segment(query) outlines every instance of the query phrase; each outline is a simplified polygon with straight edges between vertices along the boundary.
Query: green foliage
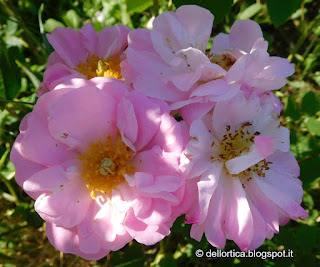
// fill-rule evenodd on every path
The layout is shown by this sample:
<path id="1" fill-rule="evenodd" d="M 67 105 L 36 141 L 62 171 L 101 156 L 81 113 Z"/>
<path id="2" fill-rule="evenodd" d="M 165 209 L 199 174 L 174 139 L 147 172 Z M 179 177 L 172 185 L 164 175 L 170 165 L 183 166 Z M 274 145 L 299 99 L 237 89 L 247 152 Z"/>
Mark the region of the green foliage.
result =
<path id="1" fill-rule="evenodd" d="M 50 33 L 55 29 L 53 28 L 61 27 L 65 27 L 65 25 L 63 23 L 52 18 L 48 18 L 50 19 L 47 19 L 43 25 L 45 31 L 49 33 Z"/>
<path id="2" fill-rule="evenodd" d="M 238 14 L 237 19 L 242 20 L 250 19 L 251 18 L 257 14 L 263 9 L 263 5 L 260 3 L 255 3 L 251 5 Z"/>
<path id="3" fill-rule="evenodd" d="M 152 0 L 126 0 L 127 12 L 131 13 L 135 12 L 137 13 L 141 12 L 145 10 L 151 6 L 152 6 L 153 2 Z"/>
<path id="4" fill-rule="evenodd" d="M 298 9 L 300 4 L 301 4 L 302 0 L 280 0 L 282 1 L 276 0 L 267 0 L 267 5 L 271 20 L 275 26 L 279 26 L 285 22 L 286 22 L 289 17 Z"/>
<path id="5" fill-rule="evenodd" d="M 67 11 L 65 15 L 63 15 L 62 19 L 68 27 L 72 27 L 73 28 L 78 29 L 80 25 L 80 18 L 78 14 L 77 14 L 75 10 L 71 9 L 72 10 Z"/>
<path id="6" fill-rule="evenodd" d="M 10 100 L 11 100 L 15 97 L 16 97 L 19 92 L 20 88 L 20 83 L 21 75 L 17 65 L 15 61 L 19 52 L 17 47 L 13 46 L 12 46 L 8 48 L 6 47 L 2 44 L 0 44 L 0 59 L 1 73 L 4 86 L 5 90 L 5 97 Z"/>
<path id="7" fill-rule="evenodd" d="M 263 260 L 256 258 L 197 258 L 194 253 L 198 249 L 215 251 L 204 236 L 200 242 L 190 238 L 190 225 L 185 224 L 183 216 L 178 218 L 171 229 L 172 233 L 159 244 L 152 246 L 145 246 L 133 241 L 120 250 L 109 254 L 106 258 L 96 261 L 86 261 L 73 255 L 59 253 L 48 241 L 45 236 L 45 224 L 33 208 L 34 202 L 16 183 L 14 179 L 15 169 L 9 158 L 12 145 L 19 132 L 19 125 L 23 117 L 31 111 L 36 100 L 35 90 L 41 83 L 47 57 L 53 50 L 46 38 L 46 33 L 50 33 L 55 27 L 72 27 L 79 29 L 90 21 L 98 32 L 105 27 L 121 23 L 134 28 L 144 27 L 157 12 L 152 0 L 87 0 L 69 1 L 28 0 L 20 1 L 0 0 L 0 165 L 0 249 L 0 265 L 7 266 L 112 266 L 300 266 L 320 266 L 320 226 L 320 95 L 320 1 L 284 0 L 268 0 L 264 1 L 246 0 L 227 1 L 215 0 L 211 1 L 199 0 L 159 0 L 159 13 L 172 10 L 184 4 L 198 4 L 210 10 L 215 16 L 212 37 L 221 31 L 228 33 L 233 22 L 237 19 L 252 19 L 261 24 L 264 36 L 269 41 L 269 50 L 272 55 L 287 57 L 295 63 L 296 72 L 289 80 L 288 85 L 276 93 L 284 105 L 280 120 L 291 132 L 291 150 L 297 159 L 301 169 L 300 178 L 303 182 L 304 194 L 302 206 L 310 213 L 309 219 L 289 222 L 286 226 L 280 227 L 280 232 L 261 246 L 258 251 L 279 251 L 283 249 L 293 249 L 294 258 L 280 258 Z M 228 241 L 224 250 L 239 250 L 232 241 Z"/>

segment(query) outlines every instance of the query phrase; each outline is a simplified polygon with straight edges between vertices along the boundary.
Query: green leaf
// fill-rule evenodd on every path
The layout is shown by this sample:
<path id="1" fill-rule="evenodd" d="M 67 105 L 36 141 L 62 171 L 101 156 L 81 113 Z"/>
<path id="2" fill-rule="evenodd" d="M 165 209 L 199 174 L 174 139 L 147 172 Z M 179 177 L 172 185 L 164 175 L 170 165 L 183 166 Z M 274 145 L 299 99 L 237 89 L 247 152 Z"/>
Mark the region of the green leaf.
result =
<path id="1" fill-rule="evenodd" d="M 301 170 L 300 179 L 302 180 L 304 189 L 305 188 L 307 188 L 309 184 L 313 182 L 314 179 L 320 177 L 320 167 L 319 169 L 320 163 L 320 155 L 317 155 L 317 153 L 315 153 L 305 160 L 299 163 L 300 169 Z"/>
<path id="2" fill-rule="evenodd" d="M 215 24 L 219 23 L 224 19 L 226 15 L 230 10 L 232 6 L 233 2 L 233 0 L 223 0 L 225 1 L 217 0 L 173 0 L 173 2 L 178 9 L 179 6 L 186 5 L 197 5 L 203 7 L 207 9 L 213 13 L 215 17 L 214 20 Z"/>
<path id="3" fill-rule="evenodd" d="M 152 6 L 153 2 L 153 0 L 126 0 L 127 12 L 130 13 L 139 13 L 145 10 L 151 6 Z"/>
<path id="4" fill-rule="evenodd" d="M 267 6 L 271 21 L 277 27 L 286 22 L 290 17 L 299 7 L 303 0 L 267 0 Z"/>
<path id="5" fill-rule="evenodd" d="M 302 101 L 302 111 L 307 114 L 312 115 L 316 114 L 320 109 L 320 103 L 319 99 L 315 93 L 310 91 L 311 92 L 306 93 L 303 98 Z"/>
<path id="6" fill-rule="evenodd" d="M 38 88 L 41 82 L 40 81 L 28 67 L 19 61 L 17 59 L 16 62 L 17 64 L 29 78 L 33 84 L 35 88 Z"/>
<path id="7" fill-rule="evenodd" d="M 43 226 L 43 221 L 39 215 L 34 211 L 29 211 L 31 212 L 27 213 L 26 218 L 27 216 L 26 221 L 27 219 L 28 224 L 37 229 L 38 228 L 42 226 Z"/>
<path id="8" fill-rule="evenodd" d="M 5 94 L 6 98 L 11 100 L 18 95 L 19 91 L 20 91 L 21 75 L 20 71 L 18 67 L 15 62 L 16 57 L 19 53 L 19 51 L 17 47 L 11 47 L 7 49 L 4 45 L 0 44 L 0 65 L 2 77 L 5 89 Z"/>
<path id="9" fill-rule="evenodd" d="M 23 41 L 24 40 L 20 38 L 15 36 L 7 36 L 5 39 L 6 44 L 8 47 L 13 46 L 21 47 L 27 44 Z"/>
<path id="10" fill-rule="evenodd" d="M 263 7 L 264 6 L 260 3 L 256 3 L 252 5 L 251 5 L 244 10 L 238 14 L 237 19 L 244 20 L 249 19 L 255 15 L 260 12 Z"/>
<path id="11" fill-rule="evenodd" d="M 72 10 L 67 11 L 65 15 L 63 16 L 63 20 L 66 24 L 68 26 L 73 28 L 78 29 L 80 25 L 80 18 L 76 12 L 76 11 Z"/>
<path id="12" fill-rule="evenodd" d="M 65 25 L 61 22 L 51 18 L 47 19 L 43 25 L 44 30 L 49 33 L 51 33 L 55 28 L 60 27 L 65 27 Z"/>
<path id="13" fill-rule="evenodd" d="M 300 111 L 297 103 L 296 102 L 294 97 L 292 96 L 291 96 L 287 98 L 285 104 L 285 110 L 284 112 L 285 116 L 291 117 L 292 119 L 297 120 L 300 118 Z"/>
<path id="14" fill-rule="evenodd" d="M 307 120 L 306 124 L 308 131 L 313 134 L 320 136 L 320 121 L 318 120 L 314 117 L 311 117 Z"/>

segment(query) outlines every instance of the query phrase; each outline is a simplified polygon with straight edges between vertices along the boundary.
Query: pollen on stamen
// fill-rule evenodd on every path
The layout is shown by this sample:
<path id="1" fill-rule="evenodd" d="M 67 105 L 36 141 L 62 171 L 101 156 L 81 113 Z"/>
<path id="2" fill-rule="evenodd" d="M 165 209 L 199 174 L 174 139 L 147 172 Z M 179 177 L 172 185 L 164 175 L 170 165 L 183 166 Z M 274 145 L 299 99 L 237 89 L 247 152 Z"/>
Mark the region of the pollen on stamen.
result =
<path id="1" fill-rule="evenodd" d="M 235 58 L 231 55 L 227 53 L 220 54 L 216 55 L 211 54 L 210 52 L 206 52 L 207 57 L 208 57 L 211 62 L 216 64 L 220 66 L 227 71 L 229 70 L 236 61 L 236 58 Z"/>
<path id="2" fill-rule="evenodd" d="M 85 62 L 79 62 L 79 63 L 75 69 L 75 70 L 84 75 L 88 79 L 90 79 L 96 77 L 106 77 L 113 78 L 122 79 L 122 76 L 120 64 L 121 60 L 119 55 L 115 56 L 111 58 L 104 59 L 103 57 L 99 57 L 94 54 L 91 55 L 87 57 Z"/>
<path id="3" fill-rule="evenodd" d="M 94 200 L 97 192 L 106 193 L 110 192 L 120 184 L 125 182 L 124 174 L 128 174 L 135 171 L 135 167 L 131 165 L 131 159 L 134 153 L 134 151 L 127 147 L 118 133 L 114 141 L 109 135 L 104 142 L 100 141 L 100 140 L 90 145 L 86 153 L 79 156 L 78 159 L 82 161 L 81 170 L 82 179 L 86 182 L 86 186 L 91 191 L 90 195 Z"/>
<path id="4" fill-rule="evenodd" d="M 219 150 L 218 156 L 210 156 L 210 162 L 214 162 L 216 160 L 221 160 L 225 162 L 233 158 L 238 157 L 244 153 L 248 153 L 251 147 L 254 142 L 254 137 L 261 134 L 257 131 L 253 132 L 252 123 L 246 122 L 241 125 L 237 130 L 231 131 L 230 125 L 225 126 L 226 131 L 219 145 L 214 144 Z M 264 159 L 256 164 L 241 172 L 237 174 L 231 174 L 232 177 L 242 178 L 250 182 L 252 173 L 256 173 L 260 177 L 265 178 L 265 171 L 269 170 L 268 164 L 272 162 L 268 162 Z M 227 176 L 229 173 L 227 170 Z"/>

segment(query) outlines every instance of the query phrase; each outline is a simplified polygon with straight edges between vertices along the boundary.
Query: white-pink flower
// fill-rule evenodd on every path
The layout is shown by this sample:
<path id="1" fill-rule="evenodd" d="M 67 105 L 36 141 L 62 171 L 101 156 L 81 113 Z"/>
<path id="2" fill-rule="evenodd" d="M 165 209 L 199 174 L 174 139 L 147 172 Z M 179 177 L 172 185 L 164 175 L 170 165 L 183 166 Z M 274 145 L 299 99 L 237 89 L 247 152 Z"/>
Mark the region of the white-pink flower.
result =
<path id="1" fill-rule="evenodd" d="M 288 60 L 277 57 L 270 57 L 267 51 L 267 43 L 262 37 L 262 32 L 258 24 L 252 21 L 236 21 L 231 30 L 230 35 L 220 34 L 215 38 L 211 51 L 207 53 L 206 49 L 212 29 L 213 15 L 207 10 L 197 6 L 181 6 L 174 12 L 164 12 L 153 21 L 153 30 L 149 31 L 142 29 L 132 30 L 128 36 L 128 47 L 125 53 L 127 58 L 121 64 L 125 79 L 133 84 L 134 89 L 149 96 L 162 99 L 168 102 L 172 110 L 178 110 L 186 121 L 190 123 L 194 120 L 204 115 L 213 107 L 216 102 L 225 101 L 236 95 L 240 89 L 250 93 L 257 91 L 263 95 L 265 91 L 281 88 L 286 82 L 286 77 L 294 73 L 294 67 Z"/>
<path id="2" fill-rule="evenodd" d="M 270 55 L 267 51 L 268 46 L 268 42 L 264 40 L 261 28 L 257 23 L 251 20 L 237 20 L 232 26 L 229 34 L 220 33 L 214 38 L 212 47 L 210 54 L 213 61 L 219 64 L 226 64 L 226 67 L 230 69 L 228 73 L 228 79 L 239 82 L 240 81 L 245 88 L 243 90 L 250 89 L 257 92 L 261 92 L 279 89 L 284 86 L 287 82 L 286 78 L 294 73 L 294 65 L 287 59 Z"/>
<path id="3" fill-rule="evenodd" d="M 20 128 L 20 134 L 14 144 L 11 154 L 11 159 L 16 168 L 16 180 L 35 201 L 35 209 L 47 223 L 46 232 L 51 243 L 58 249 L 66 253 L 76 254 L 86 259 L 101 259 L 111 250 L 118 250 L 133 239 L 147 245 L 155 244 L 169 234 L 173 221 L 182 213 L 178 206 L 184 195 L 184 178 L 179 168 L 179 158 L 186 142 L 185 132 L 179 123 L 169 115 L 169 108 L 164 101 L 153 100 L 132 90 L 120 80 L 106 78 L 94 78 L 90 80 L 72 79 L 40 97 L 32 112 L 23 119 Z"/>
<path id="4" fill-rule="evenodd" d="M 224 248 L 226 239 L 234 240 L 241 250 L 256 249 L 264 242 L 265 238 L 272 238 L 273 234 L 279 232 L 279 226 L 287 223 L 290 219 L 307 218 L 308 214 L 300 205 L 303 194 L 302 183 L 298 178 L 300 171 L 297 162 L 289 149 L 289 130 L 280 125 L 276 112 L 274 112 L 272 103 L 261 104 L 260 98 L 254 94 L 248 98 L 241 92 L 229 101 L 217 103 L 212 113 L 192 123 L 190 127 L 190 140 L 182 157 L 182 162 L 181 166 L 187 174 L 187 178 L 193 183 L 197 181 L 198 195 L 194 198 L 194 202 L 187 214 L 187 223 L 193 223 L 190 236 L 199 241 L 204 233 L 208 241 L 213 245 L 220 248 Z"/>
<path id="5" fill-rule="evenodd" d="M 127 45 L 127 35 L 130 29 L 120 24 L 116 26 L 107 27 L 96 33 L 91 23 L 88 23 L 78 31 L 72 28 L 55 28 L 52 33 L 47 35 L 48 40 L 53 47 L 55 51 L 49 56 L 42 83 L 37 92 L 38 96 L 54 89 L 57 85 L 73 78 L 80 78 L 89 79 L 100 76 L 105 77 L 122 79 L 120 64 L 124 57 L 123 52 Z"/>

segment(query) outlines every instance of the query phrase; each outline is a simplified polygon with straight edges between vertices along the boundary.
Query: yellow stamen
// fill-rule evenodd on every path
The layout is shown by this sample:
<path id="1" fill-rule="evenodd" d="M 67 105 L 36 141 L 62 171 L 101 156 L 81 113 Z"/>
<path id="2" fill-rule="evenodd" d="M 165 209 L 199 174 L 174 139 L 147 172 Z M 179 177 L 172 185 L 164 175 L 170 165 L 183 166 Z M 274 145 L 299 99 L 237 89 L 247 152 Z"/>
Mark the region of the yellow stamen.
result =
<path id="1" fill-rule="evenodd" d="M 134 152 L 130 148 L 126 146 L 119 134 L 118 133 L 114 141 L 112 141 L 110 136 L 108 136 L 105 142 L 99 141 L 94 143 L 89 147 L 87 152 L 78 157 L 82 162 L 82 177 L 85 182 L 87 187 L 91 190 L 91 196 L 94 200 L 97 192 L 108 193 L 125 181 L 124 174 L 128 174 L 135 171 L 135 167 L 131 165 L 131 159 Z"/>
<path id="2" fill-rule="evenodd" d="M 220 154 L 216 157 L 211 156 L 211 160 L 212 162 L 218 159 L 222 160 L 225 162 L 233 158 L 238 157 L 242 154 L 249 152 L 250 148 L 254 142 L 254 137 L 261 134 L 257 132 L 252 133 L 252 124 L 248 122 L 241 125 L 242 126 L 233 132 L 229 131 L 232 129 L 228 124 L 226 127 L 226 131 L 219 145 L 218 145 L 213 142 L 210 147 L 218 147 Z M 271 162 L 267 162 L 265 159 L 245 170 L 237 174 L 233 174 L 232 177 L 245 178 L 248 182 L 251 178 L 250 172 L 254 172 L 261 177 L 265 177 L 265 171 L 269 169 L 268 164 L 271 164 Z"/>
<path id="3" fill-rule="evenodd" d="M 105 59 L 102 57 L 100 58 L 94 54 L 88 56 L 85 63 L 81 62 L 79 62 L 79 63 L 75 69 L 75 70 L 84 75 L 88 79 L 90 79 L 96 77 L 108 77 L 113 78 L 122 79 L 121 69 L 120 64 L 120 56 L 118 55 L 114 57 Z"/>
<path id="4" fill-rule="evenodd" d="M 206 52 L 207 57 L 208 57 L 211 62 L 217 64 L 227 71 L 229 70 L 236 61 L 236 59 L 229 54 L 228 53 L 220 54 L 213 56 L 214 55 L 209 52 Z"/>

